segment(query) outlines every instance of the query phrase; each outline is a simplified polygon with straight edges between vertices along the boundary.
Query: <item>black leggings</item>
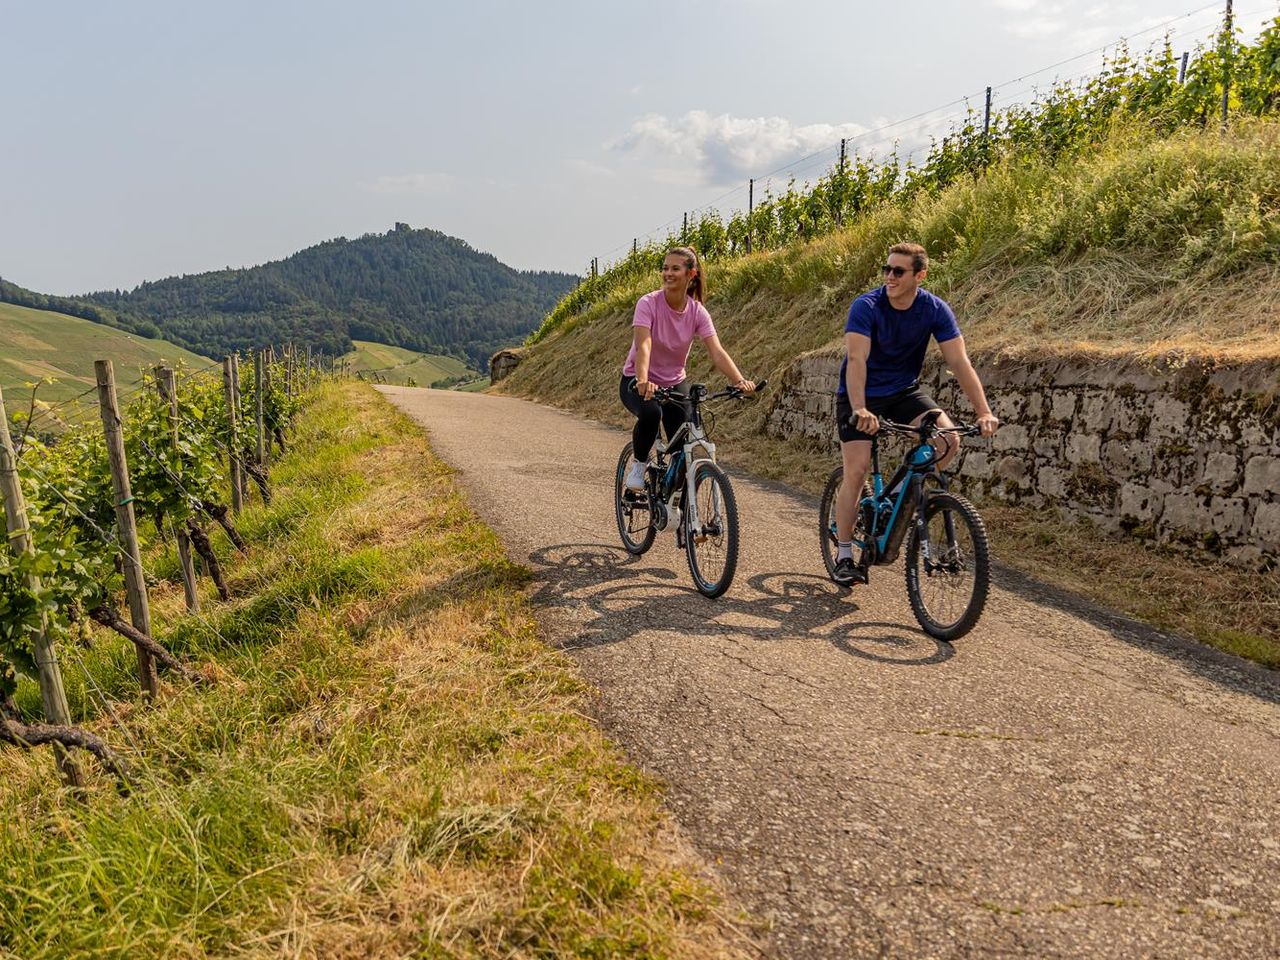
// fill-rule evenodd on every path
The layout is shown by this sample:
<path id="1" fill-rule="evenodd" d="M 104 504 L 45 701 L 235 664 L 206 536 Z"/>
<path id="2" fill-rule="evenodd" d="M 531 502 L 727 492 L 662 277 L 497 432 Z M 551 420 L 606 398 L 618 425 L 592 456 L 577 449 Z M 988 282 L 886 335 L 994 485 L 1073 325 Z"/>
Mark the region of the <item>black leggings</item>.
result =
<path id="1" fill-rule="evenodd" d="M 668 440 L 688 418 L 690 412 L 688 404 L 660 403 L 655 399 L 645 401 L 632 389 L 636 379 L 625 375 L 621 378 L 619 395 L 622 403 L 637 419 L 633 432 L 633 455 L 637 461 L 644 462 L 648 459 L 659 433 L 659 425 L 664 426 Z M 687 395 L 690 382 L 686 379 L 672 389 Z"/>

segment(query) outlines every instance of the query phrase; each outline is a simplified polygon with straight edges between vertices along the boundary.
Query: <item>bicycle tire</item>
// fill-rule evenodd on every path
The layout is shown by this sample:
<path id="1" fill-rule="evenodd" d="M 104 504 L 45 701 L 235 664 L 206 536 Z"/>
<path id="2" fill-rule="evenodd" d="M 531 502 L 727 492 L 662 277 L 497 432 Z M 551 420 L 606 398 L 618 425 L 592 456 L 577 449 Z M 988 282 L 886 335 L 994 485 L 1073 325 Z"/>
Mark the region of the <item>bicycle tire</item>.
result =
<path id="1" fill-rule="evenodd" d="M 728 477 L 721 468 L 710 462 L 697 466 L 694 477 L 694 489 L 687 494 L 685 515 L 681 522 L 685 524 L 685 546 L 689 568 L 696 589 L 705 596 L 712 599 L 720 596 L 729 589 L 736 571 L 739 541 L 736 499 Z M 694 502 L 704 525 L 713 518 L 715 489 L 719 491 L 720 528 L 718 535 L 712 538 L 703 533 L 701 545 L 688 524 L 688 502 Z M 714 556 L 713 549 L 722 555 L 719 573 L 713 581 L 706 574 Z M 710 491 L 705 510 L 701 494 L 704 489 Z"/>
<path id="2" fill-rule="evenodd" d="M 624 547 L 628 553 L 638 556 L 649 550 L 653 543 L 657 532 L 650 507 L 640 508 L 633 504 L 628 512 L 624 498 L 627 491 L 624 486 L 626 473 L 633 459 L 633 444 L 628 442 L 624 447 L 619 458 L 615 474 L 615 515 L 618 531 Z M 638 513 L 644 514 L 642 531 L 634 521 Z"/>
<path id="3" fill-rule="evenodd" d="M 957 542 L 946 544 L 939 566 L 957 564 L 956 568 L 939 572 L 924 571 L 918 526 L 913 523 L 907 546 L 905 565 L 906 588 L 913 612 L 926 633 L 939 640 L 951 642 L 969 633 L 981 617 L 989 591 L 990 577 L 989 543 L 984 522 L 975 507 L 965 498 L 949 492 L 929 493 L 925 508 L 925 519 L 929 527 L 931 545 L 947 537 L 935 538 L 933 522 L 936 517 L 944 517 L 950 515 L 956 540 L 960 538 L 962 528 L 970 546 L 966 548 Z M 935 583 L 942 592 L 953 586 L 968 592 L 963 607 L 957 616 L 939 619 L 940 610 L 932 609 L 925 596 L 925 584 Z M 971 572 L 967 587 L 961 587 L 958 574 L 963 571 Z M 961 552 L 967 549 L 968 556 Z"/>
<path id="4" fill-rule="evenodd" d="M 826 482 L 820 502 L 818 528 L 820 548 L 828 577 L 833 576 L 838 553 L 838 540 L 835 530 L 836 516 L 835 518 L 836 500 L 843 479 L 843 465 L 833 469 Z M 855 516 L 853 539 L 856 545 L 860 545 L 863 538 L 864 523 L 863 510 L 857 509 Z M 871 489 L 869 483 L 864 482 L 863 497 L 871 496 Z"/>

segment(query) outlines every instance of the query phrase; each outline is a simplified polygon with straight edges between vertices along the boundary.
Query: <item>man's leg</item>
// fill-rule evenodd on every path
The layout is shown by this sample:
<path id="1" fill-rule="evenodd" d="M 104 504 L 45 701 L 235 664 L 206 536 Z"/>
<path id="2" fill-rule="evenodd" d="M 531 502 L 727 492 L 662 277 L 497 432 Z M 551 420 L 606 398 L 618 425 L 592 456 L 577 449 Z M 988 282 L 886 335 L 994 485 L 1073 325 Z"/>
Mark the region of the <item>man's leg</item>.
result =
<path id="1" fill-rule="evenodd" d="M 858 506 L 871 459 L 871 440 L 852 440 L 841 443 L 844 470 L 843 481 L 837 493 L 836 504 L 837 534 L 837 560 L 831 576 L 838 583 L 844 585 L 869 582 L 867 571 L 859 565 L 853 555 L 853 534 Z"/>
<path id="2" fill-rule="evenodd" d="M 871 460 L 871 442 L 866 440 L 856 440 L 841 443 L 844 473 L 843 481 L 837 495 L 836 505 L 837 523 L 837 538 L 842 543 L 847 543 L 851 541 L 856 518 L 856 511 Z"/>
<path id="3" fill-rule="evenodd" d="M 931 443 L 940 456 L 935 466 L 940 470 L 945 468 L 955 457 L 959 449 L 959 437 L 951 432 L 934 437 Z M 941 428 L 951 428 L 956 425 L 940 407 L 934 407 L 909 421 L 913 426 L 917 426 L 931 413 L 936 411 L 939 415 L 936 422 L 937 426 Z"/>

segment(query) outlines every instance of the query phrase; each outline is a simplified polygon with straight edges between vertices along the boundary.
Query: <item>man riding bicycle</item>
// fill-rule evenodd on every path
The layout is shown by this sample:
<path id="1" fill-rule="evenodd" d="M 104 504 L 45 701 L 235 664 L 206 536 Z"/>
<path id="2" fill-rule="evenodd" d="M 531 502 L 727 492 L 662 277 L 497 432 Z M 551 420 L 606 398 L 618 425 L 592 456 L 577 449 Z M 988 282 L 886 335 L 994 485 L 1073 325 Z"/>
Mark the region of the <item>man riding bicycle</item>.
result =
<path id="1" fill-rule="evenodd" d="M 838 554 L 831 578 L 841 585 L 868 582 L 868 571 L 853 559 L 853 534 L 858 504 L 871 461 L 871 439 L 879 430 L 879 416 L 895 422 L 918 425 L 928 413 L 936 412 L 939 427 L 955 426 L 919 383 L 929 338 L 937 341 L 943 357 L 973 407 L 982 436 L 990 437 L 1000 425 L 988 405 L 983 386 L 968 356 L 954 313 L 946 302 L 919 287 L 928 273 L 928 255 L 920 244 L 898 243 L 890 248 L 887 262 L 881 267 L 885 285 L 859 296 L 851 305 L 845 329 L 846 358 L 842 364 L 836 398 L 836 409 L 845 478 L 837 496 L 836 517 Z M 939 470 L 954 458 L 959 446 L 954 434 L 942 434 L 933 441 L 939 452 Z"/>

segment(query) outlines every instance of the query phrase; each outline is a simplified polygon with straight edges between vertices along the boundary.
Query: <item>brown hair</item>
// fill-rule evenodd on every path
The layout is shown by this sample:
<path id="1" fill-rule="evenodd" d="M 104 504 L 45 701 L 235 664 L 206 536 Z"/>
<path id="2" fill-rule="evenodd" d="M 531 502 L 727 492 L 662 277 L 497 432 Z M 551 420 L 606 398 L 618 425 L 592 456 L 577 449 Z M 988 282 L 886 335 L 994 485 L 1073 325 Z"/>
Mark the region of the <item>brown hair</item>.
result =
<path id="1" fill-rule="evenodd" d="M 890 247 L 888 253 L 912 256 L 912 268 L 914 273 L 918 273 L 928 268 L 928 256 L 923 246 L 917 243 L 901 242 Z"/>
<path id="2" fill-rule="evenodd" d="M 672 247 L 665 256 L 679 256 L 684 258 L 686 268 L 690 270 L 696 270 L 696 274 L 689 283 L 686 294 L 701 303 L 704 299 L 706 291 L 702 264 L 696 250 L 690 246 Z"/>

